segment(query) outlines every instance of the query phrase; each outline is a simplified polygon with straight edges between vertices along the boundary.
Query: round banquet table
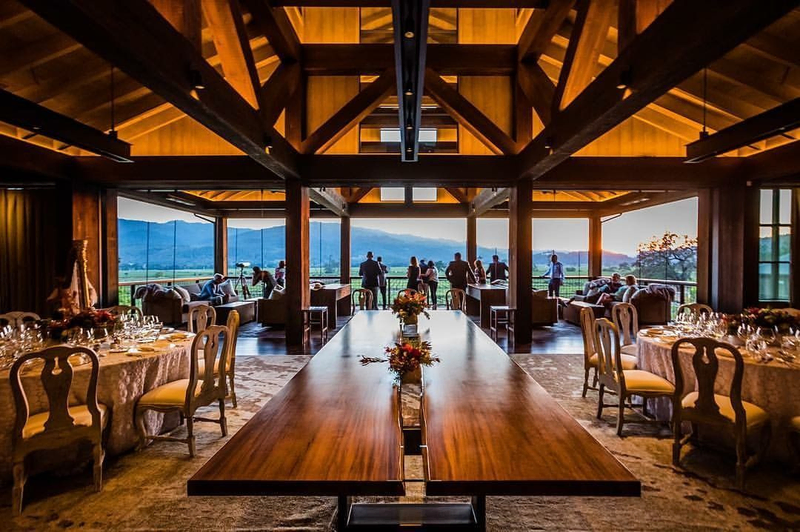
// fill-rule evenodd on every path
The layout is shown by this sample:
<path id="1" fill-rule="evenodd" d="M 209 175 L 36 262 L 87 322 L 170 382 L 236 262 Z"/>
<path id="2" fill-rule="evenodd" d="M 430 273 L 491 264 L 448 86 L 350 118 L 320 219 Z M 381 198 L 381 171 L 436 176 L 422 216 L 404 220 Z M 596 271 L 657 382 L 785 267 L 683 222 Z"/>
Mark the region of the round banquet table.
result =
<path id="1" fill-rule="evenodd" d="M 788 432 L 789 420 L 793 417 L 800 415 L 800 365 L 794 364 L 790 366 L 776 360 L 766 363 L 757 362 L 754 358 L 744 357 L 745 364 L 742 387 L 742 399 L 766 410 L 771 415 L 772 437 L 768 457 L 791 461 L 791 450 L 789 446 Z M 659 375 L 674 383 L 675 377 L 671 354 L 671 349 L 676 338 L 649 337 L 640 333 L 637 340 L 639 368 Z M 733 359 L 729 357 L 719 356 L 719 372 L 715 384 L 715 393 L 729 395 L 735 364 Z M 685 381 L 683 395 L 696 390 L 696 382 L 691 362 L 693 349 L 680 349 L 680 362 Z M 648 406 L 657 419 L 668 421 L 671 417 L 672 408 L 671 401 L 665 398 L 650 399 Z"/>
<path id="2" fill-rule="evenodd" d="M 143 394 L 154 388 L 166 383 L 188 377 L 189 371 L 191 339 L 183 339 L 164 346 L 151 353 L 141 353 L 135 356 L 125 353 L 110 353 L 104 350 L 99 350 L 100 360 L 97 391 L 98 401 L 108 408 L 110 415 L 106 429 L 107 437 L 105 448 L 107 455 L 116 455 L 134 448 L 138 442 L 138 435 L 134 423 L 134 410 L 136 402 Z M 11 479 L 12 461 L 12 435 L 16 416 L 9 378 L 9 370 L 0 371 L 0 481 Z M 48 401 L 40 380 L 41 365 L 22 372 L 22 382 L 27 394 L 30 413 L 34 414 L 48 409 Z M 84 403 L 91 364 L 74 365 L 73 381 L 70 393 L 70 404 Z M 179 421 L 178 415 L 165 415 L 150 411 L 146 415 L 146 425 L 151 435 L 176 427 Z M 62 462 L 70 462 L 69 453 L 50 453 Z"/>

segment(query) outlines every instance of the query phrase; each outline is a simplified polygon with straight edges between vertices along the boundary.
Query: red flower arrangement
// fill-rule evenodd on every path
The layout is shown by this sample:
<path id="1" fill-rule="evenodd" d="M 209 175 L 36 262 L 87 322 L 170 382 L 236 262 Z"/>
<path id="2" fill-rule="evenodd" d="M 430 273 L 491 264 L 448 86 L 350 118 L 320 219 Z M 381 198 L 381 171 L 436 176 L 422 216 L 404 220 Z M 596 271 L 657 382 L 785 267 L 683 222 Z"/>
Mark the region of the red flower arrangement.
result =
<path id="1" fill-rule="evenodd" d="M 423 366 L 431 366 L 435 363 L 440 362 L 439 358 L 432 355 L 430 342 L 412 342 L 397 343 L 393 346 L 388 347 L 384 350 L 388 356 L 389 369 L 401 378 L 406 374 L 417 371 Z"/>
<path id="2" fill-rule="evenodd" d="M 751 307 L 745 309 L 742 315 L 743 320 L 752 325 L 758 327 L 763 327 L 776 328 L 782 333 L 788 332 L 790 328 L 798 326 L 798 319 L 792 314 L 784 310 L 768 308 Z"/>
<path id="3" fill-rule="evenodd" d="M 425 295 L 418 293 L 410 294 L 407 292 L 402 292 L 394 301 L 391 307 L 392 312 L 398 316 L 402 323 L 409 324 L 417 323 L 417 319 L 420 314 L 424 314 L 427 318 L 431 318 L 427 311 L 428 305 Z"/>

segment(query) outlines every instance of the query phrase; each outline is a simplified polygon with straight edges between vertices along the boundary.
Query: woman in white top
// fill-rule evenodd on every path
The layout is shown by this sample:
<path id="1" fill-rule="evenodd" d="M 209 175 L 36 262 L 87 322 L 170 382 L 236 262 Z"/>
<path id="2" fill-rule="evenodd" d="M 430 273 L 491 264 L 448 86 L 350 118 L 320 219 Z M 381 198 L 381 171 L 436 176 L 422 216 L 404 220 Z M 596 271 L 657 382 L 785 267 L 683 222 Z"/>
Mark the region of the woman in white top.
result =
<path id="1" fill-rule="evenodd" d="M 427 265 L 428 267 L 425 274 L 425 283 L 427 284 L 430 294 L 430 302 L 431 308 L 435 310 L 437 306 L 438 271 L 433 261 L 428 261 Z"/>

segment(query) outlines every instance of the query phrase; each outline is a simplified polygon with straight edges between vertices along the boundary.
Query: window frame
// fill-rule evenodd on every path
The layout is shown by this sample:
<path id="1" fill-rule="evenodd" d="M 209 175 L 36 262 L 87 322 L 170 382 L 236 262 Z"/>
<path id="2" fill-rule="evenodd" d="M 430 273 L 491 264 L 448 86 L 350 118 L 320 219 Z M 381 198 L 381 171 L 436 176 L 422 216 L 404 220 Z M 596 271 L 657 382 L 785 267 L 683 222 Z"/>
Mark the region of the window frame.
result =
<path id="1" fill-rule="evenodd" d="M 781 231 L 784 229 L 788 230 L 789 237 L 791 242 L 793 229 L 792 222 L 793 215 L 792 210 L 793 201 L 789 202 L 788 222 L 781 222 L 781 205 L 780 196 L 782 191 L 788 192 L 793 200 L 793 189 L 789 188 L 760 188 L 759 193 L 759 205 L 758 228 L 757 233 L 758 237 L 757 266 L 756 270 L 758 278 L 758 299 L 760 303 L 790 303 L 792 298 L 792 278 L 794 255 L 791 243 L 789 247 L 789 260 L 780 260 L 780 243 Z M 772 193 L 772 215 L 769 223 L 762 223 L 760 197 L 766 190 Z M 770 260 L 762 260 L 761 253 L 761 234 L 764 229 L 769 229 L 772 246 Z M 789 284 L 786 299 L 779 298 L 780 274 L 780 267 L 785 264 L 789 268 Z M 762 292 L 761 268 L 762 264 L 770 265 L 769 282 L 773 298 L 766 298 Z"/>

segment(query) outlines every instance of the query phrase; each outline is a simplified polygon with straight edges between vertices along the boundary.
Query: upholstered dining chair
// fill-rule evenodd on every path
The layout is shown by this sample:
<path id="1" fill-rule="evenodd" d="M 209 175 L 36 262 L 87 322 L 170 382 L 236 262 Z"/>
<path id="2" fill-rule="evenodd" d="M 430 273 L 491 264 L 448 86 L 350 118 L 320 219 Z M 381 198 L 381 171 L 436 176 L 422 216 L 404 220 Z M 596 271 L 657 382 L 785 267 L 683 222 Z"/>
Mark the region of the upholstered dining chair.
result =
<path id="1" fill-rule="evenodd" d="M 601 420 L 603 408 L 611 405 L 607 405 L 603 402 L 606 389 L 613 391 L 618 397 L 617 435 L 622 437 L 626 401 L 633 396 L 643 397 L 642 414 L 646 416 L 647 410 L 647 399 L 658 397 L 672 397 L 675 392 L 675 386 L 664 378 L 649 372 L 637 369 L 625 370 L 621 358 L 619 334 L 613 323 L 604 318 L 596 319 L 596 343 L 599 357 L 598 366 L 599 396 L 597 418 Z M 634 404 L 626 405 L 633 410 Z"/>
<path id="2" fill-rule="evenodd" d="M 466 292 L 462 289 L 455 288 L 448 290 L 445 294 L 446 310 L 458 310 L 465 311 L 466 301 Z"/>
<path id="3" fill-rule="evenodd" d="M 13 446 L 13 473 L 12 510 L 15 515 L 21 514 L 23 503 L 23 494 L 27 476 L 25 461 L 27 456 L 35 451 L 56 450 L 80 441 L 88 441 L 93 447 L 94 464 L 93 469 L 95 491 L 102 490 L 102 467 L 104 459 L 103 432 L 108 419 L 107 408 L 97 401 L 97 384 L 99 368 L 99 359 L 93 350 L 83 347 L 54 346 L 41 351 L 24 354 L 15 361 L 10 370 L 9 377 L 16 413 L 16 420 L 12 436 Z M 49 403 L 49 410 L 31 415 L 25 388 L 22 383 L 20 374 L 23 366 L 37 360 L 42 362 L 40 378 Z M 70 398 L 76 396 L 73 392 L 73 368 L 69 359 L 76 355 L 87 357 L 91 366 L 85 402 L 80 404 L 71 404 Z"/>
<path id="4" fill-rule="evenodd" d="M 38 321 L 41 319 L 39 315 L 33 312 L 14 311 L 3 314 L 0 314 L 0 326 L 7 325 L 13 328 L 17 328 L 21 325 L 28 321 Z"/>
<path id="5" fill-rule="evenodd" d="M 745 470 L 760 461 L 767 449 L 771 435 L 770 414 L 757 405 L 743 401 L 741 397 L 744 363 L 741 353 L 731 345 L 709 338 L 684 338 L 672 345 L 672 359 L 676 382 L 676 391 L 673 397 L 673 464 L 679 467 L 681 447 L 697 436 L 697 425 L 709 425 L 732 433 L 735 443 L 737 459 L 736 478 L 738 486 L 743 488 Z M 728 395 L 715 394 L 715 388 L 719 366 L 719 358 L 722 353 L 733 358 L 735 366 Z M 685 379 L 680 362 L 680 350 L 685 347 L 693 348 L 692 363 L 693 375 L 688 378 L 697 382 L 697 390 L 681 397 Z M 748 457 L 747 446 L 748 434 L 760 431 L 760 446 L 756 454 Z M 683 421 L 691 422 L 692 432 L 685 437 L 682 432 Z"/>
<path id="6" fill-rule="evenodd" d="M 194 332 L 199 333 L 209 326 L 216 324 L 216 311 L 212 305 L 198 305 L 189 308 L 187 328 L 188 332 Z"/>
<path id="7" fill-rule="evenodd" d="M 635 306 L 630 303 L 623 302 L 615 304 L 611 307 L 612 320 L 620 335 L 621 339 L 621 353 L 625 355 L 637 356 L 637 350 L 636 340 L 639 329 L 638 312 Z"/>
<path id="8" fill-rule="evenodd" d="M 595 323 L 595 318 L 594 311 L 590 308 L 582 308 L 580 314 L 580 319 L 584 350 L 584 365 L 585 373 L 582 393 L 582 397 L 586 397 L 588 389 L 597 390 L 599 358 L 597 353 Z M 623 369 L 630 370 L 637 368 L 637 358 L 631 355 L 621 354 L 621 358 Z M 589 384 L 589 375 L 592 370 L 594 371 L 593 381 L 591 387 Z"/>
<path id="9" fill-rule="evenodd" d="M 690 304 L 684 304 L 680 305 L 678 309 L 677 314 L 679 316 L 686 313 L 696 316 L 700 316 L 702 314 L 709 314 L 713 313 L 713 309 L 709 305 L 698 303 L 692 303 Z"/>
<path id="10" fill-rule="evenodd" d="M 233 408 L 237 408 L 237 401 L 235 391 L 235 360 L 239 326 L 240 324 L 240 316 L 237 310 L 231 310 L 228 315 L 226 326 L 229 332 L 227 363 L 226 374 L 227 392 L 225 398 L 231 400 Z M 205 371 L 205 363 L 203 359 L 198 362 L 198 374 L 203 375 Z M 214 370 L 214 377 L 219 377 L 219 360 L 216 360 Z"/>
<path id="11" fill-rule="evenodd" d="M 371 310 L 373 307 L 373 293 L 367 289 L 362 288 L 360 289 L 353 290 L 351 297 L 351 314 L 354 314 L 356 310 Z"/>
<path id="12" fill-rule="evenodd" d="M 116 305 L 103 309 L 102 309 L 114 315 L 120 316 L 125 315 L 136 315 L 140 320 L 143 316 L 143 312 L 139 307 L 127 305 Z"/>
<path id="13" fill-rule="evenodd" d="M 227 436 L 227 424 L 225 414 L 226 372 L 218 372 L 215 378 L 214 367 L 226 367 L 230 336 L 227 326 L 210 325 L 194 338 L 191 348 L 190 371 L 189 378 L 175 381 L 156 387 L 145 394 L 138 400 L 135 410 L 135 421 L 139 434 L 139 449 L 143 448 L 149 440 L 174 441 L 188 444 L 190 457 L 194 457 L 196 450 L 195 446 L 194 421 L 219 423 L 223 437 Z M 147 434 L 144 417 L 144 413 L 150 410 L 164 413 L 177 412 L 186 420 L 188 434 L 185 439 L 174 437 Z M 202 418 L 194 415 L 198 408 L 211 405 L 215 402 L 218 404 L 220 414 L 219 419 Z M 203 363 L 202 374 L 199 370 L 201 359 Z"/>

